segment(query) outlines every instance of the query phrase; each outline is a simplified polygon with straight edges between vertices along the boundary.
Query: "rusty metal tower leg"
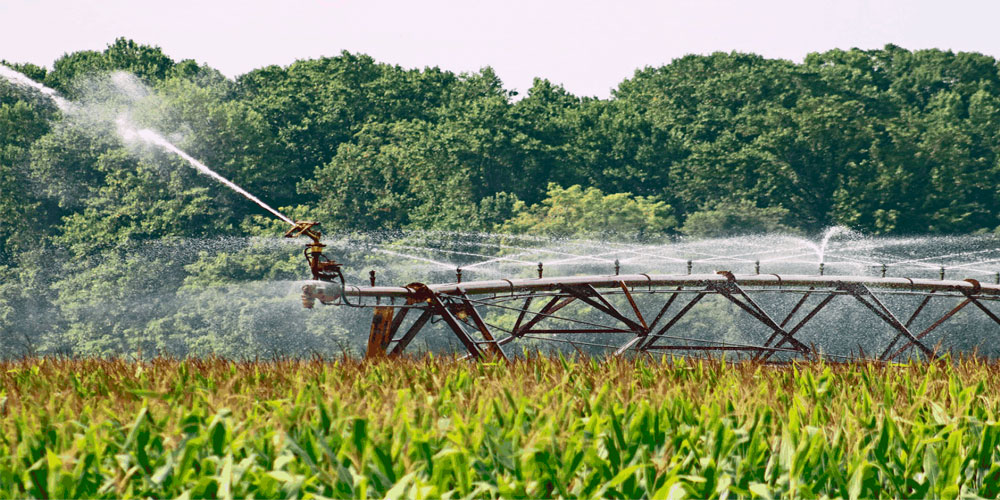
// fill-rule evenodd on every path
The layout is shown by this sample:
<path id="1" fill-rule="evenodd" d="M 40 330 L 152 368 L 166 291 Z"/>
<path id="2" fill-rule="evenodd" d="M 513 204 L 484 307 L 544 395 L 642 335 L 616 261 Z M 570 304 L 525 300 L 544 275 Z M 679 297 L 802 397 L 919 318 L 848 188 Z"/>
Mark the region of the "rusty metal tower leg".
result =
<path id="1" fill-rule="evenodd" d="M 980 309 L 989 317 L 1000 326 L 1000 319 L 997 315 L 987 308 L 978 300 L 973 296 L 970 295 L 969 298 L 972 302 L 974 304 Z"/>
<path id="2" fill-rule="evenodd" d="M 528 312 L 533 300 L 535 297 L 535 293 L 533 290 L 526 299 L 519 313 L 511 332 L 518 332 L 523 321 L 525 316 Z"/>
<path id="3" fill-rule="evenodd" d="M 585 285 L 581 286 L 568 286 L 563 290 L 598 310 L 616 319 L 627 326 L 632 331 L 639 334 L 645 331 L 644 326 L 629 318 L 619 311 L 591 285 Z"/>
<path id="4" fill-rule="evenodd" d="M 393 318 L 394 308 L 390 306 L 378 306 L 374 308 L 373 318 L 368 341 L 365 358 L 380 358 L 386 355 L 386 349 L 389 344 L 392 337 L 391 327 L 393 323 Z"/>
<path id="5" fill-rule="evenodd" d="M 924 337 L 970 303 L 974 304 L 991 319 L 998 324 L 1000 324 L 1000 317 L 987 308 L 977 299 L 975 294 L 979 291 L 979 283 L 974 280 L 966 280 L 973 283 L 976 287 L 973 292 L 965 292 L 966 299 L 939 319 L 924 331 L 915 337 L 919 339 Z M 910 342 L 886 359 L 894 359 L 900 355 L 914 343 Z"/>
<path id="6" fill-rule="evenodd" d="M 633 339 L 629 340 L 616 350 L 614 356 L 621 356 L 629 349 L 645 340 L 649 333 L 650 329 L 646 322 L 628 288 L 624 282 L 620 282 L 620 286 L 642 328 Z"/>
<path id="7" fill-rule="evenodd" d="M 809 289 L 793 307 L 790 312 L 786 315 L 785 319 L 778 325 L 784 328 L 787 324 L 794 316 L 797 312 L 812 294 L 815 288 L 811 287 Z M 777 335 L 776 331 L 772 336 Z"/>

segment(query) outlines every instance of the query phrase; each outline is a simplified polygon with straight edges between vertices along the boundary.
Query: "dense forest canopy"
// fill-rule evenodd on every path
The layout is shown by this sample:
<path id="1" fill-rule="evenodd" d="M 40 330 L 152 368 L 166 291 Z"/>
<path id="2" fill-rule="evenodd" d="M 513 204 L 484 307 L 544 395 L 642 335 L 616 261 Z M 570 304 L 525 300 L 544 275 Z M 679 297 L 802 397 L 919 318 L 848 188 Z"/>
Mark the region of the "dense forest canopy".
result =
<path id="1" fill-rule="evenodd" d="M 801 64 L 736 52 L 686 56 L 663 66 L 639 69 L 606 99 L 576 96 L 541 78 L 522 96 L 506 88 L 490 67 L 465 75 L 434 68 L 406 69 L 352 53 L 258 69 L 233 80 L 193 60 L 176 61 L 157 48 L 120 38 L 103 50 L 66 53 L 49 68 L 4 62 L 74 101 L 96 100 L 94 81 L 120 70 L 136 76 L 157 101 L 148 119 L 190 153 L 292 217 L 321 220 L 327 230 L 424 229 L 525 232 L 562 237 L 612 231 L 629 238 L 669 235 L 710 236 L 741 231 L 813 232 L 838 224 L 871 234 L 938 234 L 1000 232 L 1000 69 L 992 56 L 936 50 L 911 51 L 891 45 L 879 50 L 832 50 L 808 55 Z M 84 337 L 128 324 L 92 314 L 80 303 L 113 299 L 119 291 L 94 289 L 96 282 L 131 287 L 128 250 L 149 241 L 279 233 L 258 207 L 198 175 L 167 155 L 138 155 L 101 128 L 69 125 L 50 101 L 0 80 L 0 329 L 13 336 L 15 322 L 38 331 L 58 330 Z M 217 255 L 183 266 L 184 272 L 151 277 L 167 289 L 211 284 L 228 265 Z M 43 254 L 60 262 L 58 270 L 42 267 Z M 274 275 L 275 269 L 258 269 L 256 277 Z"/>

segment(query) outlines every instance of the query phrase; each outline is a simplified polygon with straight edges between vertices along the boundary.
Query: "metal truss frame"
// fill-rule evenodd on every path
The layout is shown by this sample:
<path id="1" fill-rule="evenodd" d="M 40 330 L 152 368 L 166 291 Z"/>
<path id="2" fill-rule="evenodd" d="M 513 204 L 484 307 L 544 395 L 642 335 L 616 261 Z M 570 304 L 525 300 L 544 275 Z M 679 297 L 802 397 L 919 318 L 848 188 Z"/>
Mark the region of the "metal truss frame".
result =
<path id="1" fill-rule="evenodd" d="M 600 347 L 616 357 L 661 351 L 688 353 L 736 352 L 750 359 L 767 362 L 828 357 L 821 345 L 808 345 L 797 337 L 806 325 L 835 300 L 853 300 L 895 332 L 878 357 L 861 352 L 856 356 L 890 362 L 908 354 L 932 359 L 940 354 L 925 342 L 930 334 L 970 304 L 1000 327 L 1000 316 L 985 304 L 1000 301 L 1000 285 L 983 284 L 972 279 L 962 281 L 836 276 L 734 275 L 726 270 L 712 275 L 658 275 L 592 276 L 486 281 L 429 285 L 415 283 L 402 287 L 346 287 L 343 295 L 374 311 L 366 353 L 367 358 L 401 355 L 428 323 L 442 322 L 471 359 L 511 359 L 504 346 L 523 339 L 568 343 L 576 347 Z M 706 296 L 722 297 L 762 327 L 767 335 L 755 342 L 728 342 L 688 336 L 674 335 L 673 330 Z M 801 295 L 788 312 L 767 311 L 758 296 L 777 293 Z M 921 302 L 907 317 L 887 306 L 883 298 L 896 295 L 922 296 Z M 953 307 L 919 331 L 913 329 L 918 321 L 923 322 L 930 304 L 946 302 Z M 651 321 L 643 314 L 639 295 L 657 307 Z M 489 313 L 505 312 L 508 326 L 488 323 Z M 575 305 L 575 314 L 563 310 Z M 594 334 L 582 341 L 580 334 Z M 607 341 L 591 341 L 595 335 Z M 308 284 L 303 291 L 316 290 Z"/>

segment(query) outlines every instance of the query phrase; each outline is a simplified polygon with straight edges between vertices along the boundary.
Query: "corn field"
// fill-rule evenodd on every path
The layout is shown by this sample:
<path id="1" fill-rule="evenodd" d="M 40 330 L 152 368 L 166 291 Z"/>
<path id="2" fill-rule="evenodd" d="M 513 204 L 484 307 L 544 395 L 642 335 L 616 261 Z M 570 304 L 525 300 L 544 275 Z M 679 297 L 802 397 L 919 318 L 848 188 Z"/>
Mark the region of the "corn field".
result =
<path id="1" fill-rule="evenodd" d="M 208 359 L 146 361 L 39 359 L 0 363 L 0 498 L 117 498 L 121 497 L 276 498 L 602 497 L 607 498 L 759 497 L 940 498 L 1000 496 L 1000 364 L 970 359 L 900 365 L 808 363 L 783 366 L 674 359 L 632 361 L 534 357 L 512 363 L 470 363 L 432 357 L 380 362 L 301 360 L 242 362 Z"/>

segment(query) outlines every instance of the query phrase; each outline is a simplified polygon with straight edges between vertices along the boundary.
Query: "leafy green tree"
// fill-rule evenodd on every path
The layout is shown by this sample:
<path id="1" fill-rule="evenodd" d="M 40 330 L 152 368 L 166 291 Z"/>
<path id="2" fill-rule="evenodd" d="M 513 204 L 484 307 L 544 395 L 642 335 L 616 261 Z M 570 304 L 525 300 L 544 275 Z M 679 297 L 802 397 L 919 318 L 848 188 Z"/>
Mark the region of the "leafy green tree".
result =
<path id="1" fill-rule="evenodd" d="M 33 142 L 48 131 L 47 116 L 25 101 L 6 102 L 0 101 L 0 194 L 0 265 L 9 264 L 14 255 L 21 251 L 25 251 L 42 239 L 47 228 L 39 218 L 39 202 L 28 180 L 28 149 Z"/>
<path id="2" fill-rule="evenodd" d="M 705 209 L 690 214 L 678 230 L 685 235 L 700 238 L 722 237 L 746 234 L 760 234 L 780 232 L 795 232 L 792 228 L 784 223 L 789 214 L 788 210 L 780 206 L 762 208 L 758 207 L 748 200 L 742 200 L 735 202 L 722 202 L 711 205 Z"/>
<path id="3" fill-rule="evenodd" d="M 591 187 L 585 189 L 578 185 L 565 188 L 550 183 L 547 198 L 538 204 L 528 207 L 521 203 L 516 206 L 517 215 L 504 225 L 503 229 L 510 232 L 559 237 L 590 236 L 612 234 L 632 239 L 662 235 L 673 228 L 676 222 L 670 214 L 670 207 L 663 202 L 649 197 L 634 197 L 627 193 L 605 194 L 599 189 Z"/>

